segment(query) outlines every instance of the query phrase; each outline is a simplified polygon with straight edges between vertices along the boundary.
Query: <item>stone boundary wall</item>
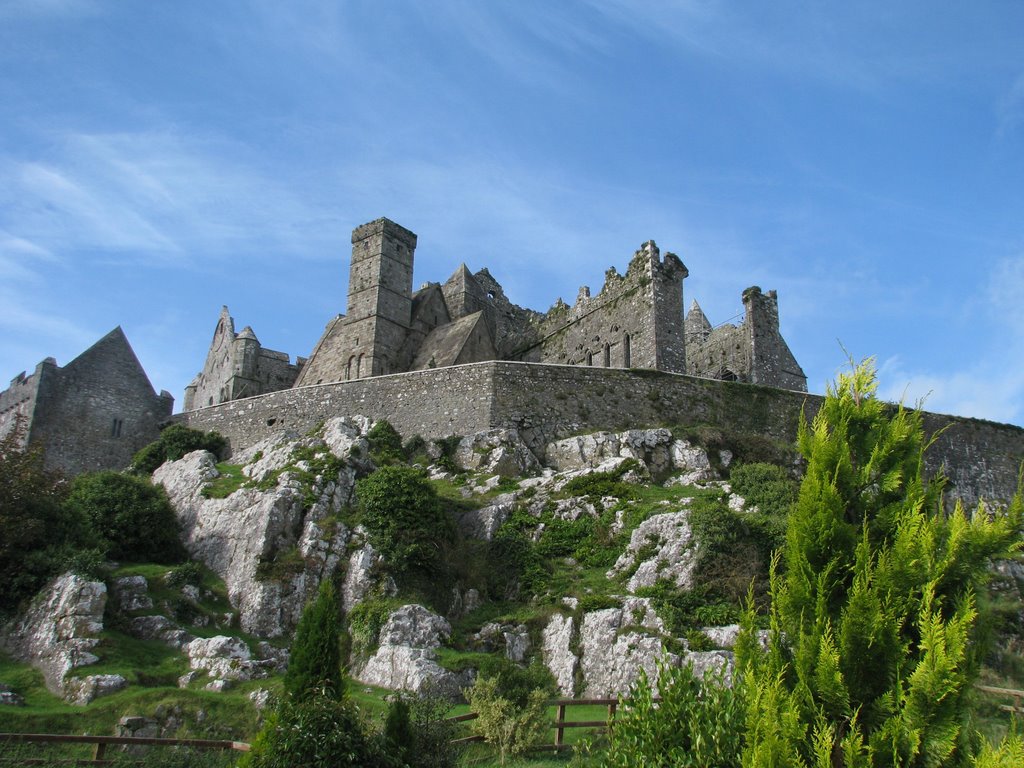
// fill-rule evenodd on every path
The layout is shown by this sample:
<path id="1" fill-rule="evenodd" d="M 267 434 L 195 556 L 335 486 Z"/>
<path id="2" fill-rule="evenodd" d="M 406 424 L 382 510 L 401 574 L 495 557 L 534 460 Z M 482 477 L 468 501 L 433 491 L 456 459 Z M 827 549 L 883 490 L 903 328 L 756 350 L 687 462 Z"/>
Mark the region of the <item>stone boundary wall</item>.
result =
<path id="1" fill-rule="evenodd" d="M 284 428 L 304 432 L 330 416 L 355 415 L 388 419 L 405 438 L 417 433 L 428 439 L 467 434 L 495 427 L 515 427 L 536 454 L 541 455 L 547 442 L 573 434 L 644 427 L 713 425 L 723 430 L 794 441 L 802 408 L 810 419 L 821 404 L 821 396 L 771 388 L 654 371 L 611 369 L 502 361 L 492 361 L 281 391 L 189 412 L 176 417 L 193 428 L 221 431 L 236 450 Z M 1008 500 L 1015 491 L 1019 468 L 1024 458 L 1024 429 L 1009 425 L 928 413 L 924 415 L 927 432 L 943 431 L 928 455 L 927 465 L 930 472 L 944 464 L 957 494 L 972 505 L 979 498 Z"/>
<path id="2" fill-rule="evenodd" d="M 179 414 L 175 419 L 193 428 L 218 431 L 228 439 L 233 452 L 272 434 L 287 430 L 305 433 L 331 416 L 362 415 L 374 419 L 388 419 L 405 438 L 418 434 L 429 439 L 484 430 L 491 426 L 491 407 L 493 399 L 493 368 L 487 363 L 433 369 L 289 389 L 229 402 Z"/>

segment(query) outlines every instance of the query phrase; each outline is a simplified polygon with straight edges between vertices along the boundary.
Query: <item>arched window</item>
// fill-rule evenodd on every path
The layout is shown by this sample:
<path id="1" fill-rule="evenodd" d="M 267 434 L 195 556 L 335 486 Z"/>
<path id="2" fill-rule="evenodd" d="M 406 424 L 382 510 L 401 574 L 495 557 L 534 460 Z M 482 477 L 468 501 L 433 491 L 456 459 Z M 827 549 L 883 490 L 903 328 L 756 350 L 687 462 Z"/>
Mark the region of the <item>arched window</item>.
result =
<path id="1" fill-rule="evenodd" d="M 585 357 L 585 362 L 588 367 L 593 366 L 593 354 L 588 351 Z"/>
<path id="2" fill-rule="evenodd" d="M 356 378 L 362 378 L 364 374 L 362 368 L 363 370 L 363 362 L 365 354 L 361 353 L 358 357 L 356 365 Z"/>
<path id="3" fill-rule="evenodd" d="M 606 368 L 612 367 L 611 366 L 610 344 L 605 343 L 603 349 L 603 366 Z"/>
<path id="4" fill-rule="evenodd" d="M 627 333 L 623 337 L 623 359 L 624 367 L 627 368 L 631 367 L 631 336 Z"/>
<path id="5" fill-rule="evenodd" d="M 346 367 L 345 380 L 352 380 L 353 370 L 353 365 L 355 362 L 355 357 L 353 354 L 348 360 Z"/>

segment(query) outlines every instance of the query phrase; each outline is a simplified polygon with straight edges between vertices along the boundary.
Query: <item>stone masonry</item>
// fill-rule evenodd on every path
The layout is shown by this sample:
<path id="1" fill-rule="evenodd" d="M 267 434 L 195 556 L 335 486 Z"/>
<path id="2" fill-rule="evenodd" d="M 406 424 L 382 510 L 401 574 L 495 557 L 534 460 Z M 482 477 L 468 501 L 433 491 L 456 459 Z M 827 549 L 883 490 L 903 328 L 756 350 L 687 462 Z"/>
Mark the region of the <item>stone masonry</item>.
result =
<path id="1" fill-rule="evenodd" d="M 547 443 L 581 433 L 660 425 L 687 426 L 712 425 L 723 431 L 794 441 L 802 412 L 810 419 L 821 404 L 821 397 L 769 387 L 705 379 L 663 372 L 497 361 L 485 362 L 286 390 L 185 413 L 177 418 L 193 428 L 218 431 L 229 439 L 231 450 L 236 452 L 282 430 L 304 433 L 332 416 L 359 414 L 374 419 L 387 418 L 406 438 L 416 434 L 432 439 L 512 427 L 541 459 Z M 985 421 L 926 413 L 923 418 L 929 435 L 943 430 L 927 456 L 926 467 L 931 473 L 943 466 L 951 479 L 950 493 L 973 505 L 980 498 L 1005 501 L 1015 493 L 1018 468 L 1024 459 L 1024 429 Z"/>
<path id="2" fill-rule="evenodd" d="M 309 357 L 289 367 L 287 354 L 262 350 L 249 327 L 236 336 L 225 307 L 203 370 L 186 390 L 185 411 L 295 386 L 300 387 L 492 360 L 513 360 L 589 367 L 650 369 L 806 391 L 806 378 L 779 331 L 777 294 L 750 287 L 743 295 L 747 313 L 744 323 L 714 329 L 697 306 L 684 321 L 682 284 L 689 271 L 676 254 L 662 253 L 652 240 L 637 249 L 623 276 L 613 266 L 606 273 L 604 285 L 596 295 L 583 285 L 572 307 L 559 299 L 545 314 L 513 304 L 486 267 L 474 274 L 463 263 L 444 284 L 428 282 L 413 292 L 413 264 L 418 235 L 383 217 L 353 230 L 347 314 L 332 317 Z"/>
<path id="3" fill-rule="evenodd" d="M 19 374 L 8 389 L 0 393 L 0 438 L 19 428 L 20 445 L 34 444 L 43 447 L 46 467 L 69 475 L 103 469 L 119 469 L 127 466 L 137 451 L 158 437 L 160 427 L 172 415 L 173 397 L 167 392 L 156 393 L 122 330 L 119 326 L 65 366 L 60 368 L 52 357 L 42 361 L 31 375 Z"/>

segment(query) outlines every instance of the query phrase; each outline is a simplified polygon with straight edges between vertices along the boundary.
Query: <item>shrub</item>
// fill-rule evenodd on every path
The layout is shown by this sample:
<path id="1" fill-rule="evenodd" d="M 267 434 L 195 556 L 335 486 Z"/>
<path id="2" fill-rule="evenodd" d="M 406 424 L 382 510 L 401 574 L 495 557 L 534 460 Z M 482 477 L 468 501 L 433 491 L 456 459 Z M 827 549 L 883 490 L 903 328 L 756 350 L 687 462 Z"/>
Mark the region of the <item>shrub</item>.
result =
<path id="1" fill-rule="evenodd" d="M 371 544 L 379 551 L 398 576 L 405 575 L 410 571 L 435 572 L 439 566 L 439 554 L 455 537 L 454 522 L 444 508 L 435 490 L 421 470 L 396 465 L 383 467 L 357 482 L 357 494 L 362 514 L 362 523 L 366 527 Z"/>
<path id="2" fill-rule="evenodd" d="M 16 429 L 0 441 L 0 585 L 0 612 L 11 611 L 41 588 L 48 578 L 65 568 L 69 552 L 97 544 L 84 520 L 63 507 L 67 487 L 60 475 L 45 470 L 43 453 L 37 448 L 22 449 L 19 444 L 20 432 Z"/>
<path id="3" fill-rule="evenodd" d="M 340 629 L 340 610 L 333 585 L 326 579 L 321 584 L 316 598 L 306 606 L 295 631 L 288 668 L 284 680 L 285 690 L 294 702 L 317 696 L 325 696 L 339 700 L 344 697 L 345 687 L 341 666 Z"/>
<path id="4" fill-rule="evenodd" d="M 840 763 L 847 766 L 906 765 L 964 765 L 970 762 L 978 738 L 968 723 L 969 694 L 984 647 L 976 631 L 975 595 L 986 580 L 991 560 L 1019 549 L 1022 502 L 1019 494 L 1006 515 L 966 514 L 959 504 L 949 516 L 942 507 L 942 477 L 926 485 L 921 475 L 926 442 L 920 412 L 892 408 L 874 397 L 878 383 L 870 360 L 838 378 L 811 424 L 802 424 L 797 441 L 808 462 L 797 503 L 789 514 L 784 558 L 787 572 L 771 576 L 770 649 L 762 653 L 753 634 L 754 609 L 748 609 L 737 651 L 737 669 L 749 706 L 744 766 Z"/>
<path id="5" fill-rule="evenodd" d="M 284 700 L 269 718 L 254 740 L 251 751 L 239 761 L 239 768 L 362 768 L 387 764 L 378 743 L 366 730 L 353 703 L 328 696 L 317 695 L 300 701 Z"/>
<path id="6" fill-rule="evenodd" d="M 193 560 L 190 560 L 172 569 L 165 577 L 165 582 L 168 586 L 175 587 L 180 587 L 185 585 L 200 586 L 203 578 L 203 568 L 201 564 Z"/>
<path id="7" fill-rule="evenodd" d="M 535 690 L 529 693 L 525 705 L 519 705 L 502 696 L 498 679 L 481 675 L 466 693 L 471 709 L 479 715 L 473 722 L 474 729 L 489 744 L 498 750 L 501 764 L 509 757 L 521 754 L 529 747 L 539 742 L 547 731 L 546 695 L 543 690 Z"/>
<path id="8" fill-rule="evenodd" d="M 762 514 L 782 518 L 786 516 L 797 499 L 799 484 L 791 478 L 785 469 L 777 465 L 764 463 L 753 463 L 734 466 L 730 472 L 729 481 L 733 491 L 745 498 L 748 504 L 755 505 Z"/>
<path id="9" fill-rule="evenodd" d="M 204 432 L 191 429 L 180 424 L 172 424 L 163 430 L 159 438 L 142 449 L 133 457 L 131 469 L 139 473 L 150 474 L 167 461 L 174 461 L 195 450 L 206 450 L 220 457 L 227 445 L 226 438 L 215 432 Z"/>
<path id="10" fill-rule="evenodd" d="M 72 483 L 64 506 L 70 513 L 83 519 L 98 538 L 105 542 L 108 556 L 114 559 L 138 562 L 178 563 L 187 556 L 180 540 L 180 526 L 163 489 L 142 478 L 111 471 L 103 471 L 77 476 Z"/>
<path id="11" fill-rule="evenodd" d="M 375 423 L 366 436 L 369 444 L 371 458 L 379 465 L 401 463 L 405 458 L 401 436 L 387 420 L 382 420 Z"/>
<path id="12" fill-rule="evenodd" d="M 661 703 L 655 703 L 652 688 L 644 672 L 631 692 L 629 700 L 617 714 L 608 735 L 608 747 L 598 763 L 604 768 L 640 768 L 644 766 L 716 767 L 727 768 L 740 766 L 744 732 L 744 707 L 739 693 L 724 685 L 722 679 L 713 675 L 703 678 L 695 676 L 690 667 L 670 667 L 660 663 L 658 678 Z"/>

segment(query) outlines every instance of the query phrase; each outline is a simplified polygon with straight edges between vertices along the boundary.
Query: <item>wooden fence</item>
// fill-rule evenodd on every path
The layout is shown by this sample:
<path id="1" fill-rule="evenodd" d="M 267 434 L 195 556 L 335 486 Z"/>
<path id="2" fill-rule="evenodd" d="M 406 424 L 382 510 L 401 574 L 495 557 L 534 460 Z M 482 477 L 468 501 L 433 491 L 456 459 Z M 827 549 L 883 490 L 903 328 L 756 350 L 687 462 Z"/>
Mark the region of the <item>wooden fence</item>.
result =
<path id="1" fill-rule="evenodd" d="M 1016 715 L 1024 715 L 1024 691 L 1012 689 L 1008 689 L 976 684 L 975 687 L 982 691 L 996 695 L 1012 699 L 1013 704 L 1001 704 L 1000 709 L 1010 712 Z"/>
<path id="2" fill-rule="evenodd" d="M 625 699 L 609 698 L 600 698 L 596 699 L 556 699 L 545 702 L 546 706 L 556 708 L 556 716 L 549 726 L 554 729 L 554 743 L 542 745 L 538 748 L 559 750 L 570 749 L 571 745 L 565 744 L 565 732 L 570 729 L 585 728 L 606 730 L 615 716 L 617 709 Z M 568 708 L 575 707 L 591 706 L 604 706 L 608 715 L 603 720 L 567 720 Z M 450 722 L 467 722 L 477 718 L 478 714 L 472 712 L 447 719 Z M 454 743 L 465 743 L 482 741 L 484 737 L 477 735 L 457 739 Z M 660 698 L 655 698 L 654 702 L 659 702 Z"/>
<path id="3" fill-rule="evenodd" d="M 116 746 L 184 747 L 207 750 L 230 750 L 242 752 L 250 752 L 250 745 L 243 742 L 212 740 L 80 735 L 32 734 L 0 733 L 0 744 L 19 743 L 92 744 L 94 747 L 91 759 L 77 759 L 57 760 L 46 758 L 17 758 L 9 759 L 0 757 L 0 763 L 12 762 L 18 765 L 25 765 L 63 763 L 78 765 L 108 765 L 113 762 L 106 758 L 106 748 L 111 745 Z"/>

